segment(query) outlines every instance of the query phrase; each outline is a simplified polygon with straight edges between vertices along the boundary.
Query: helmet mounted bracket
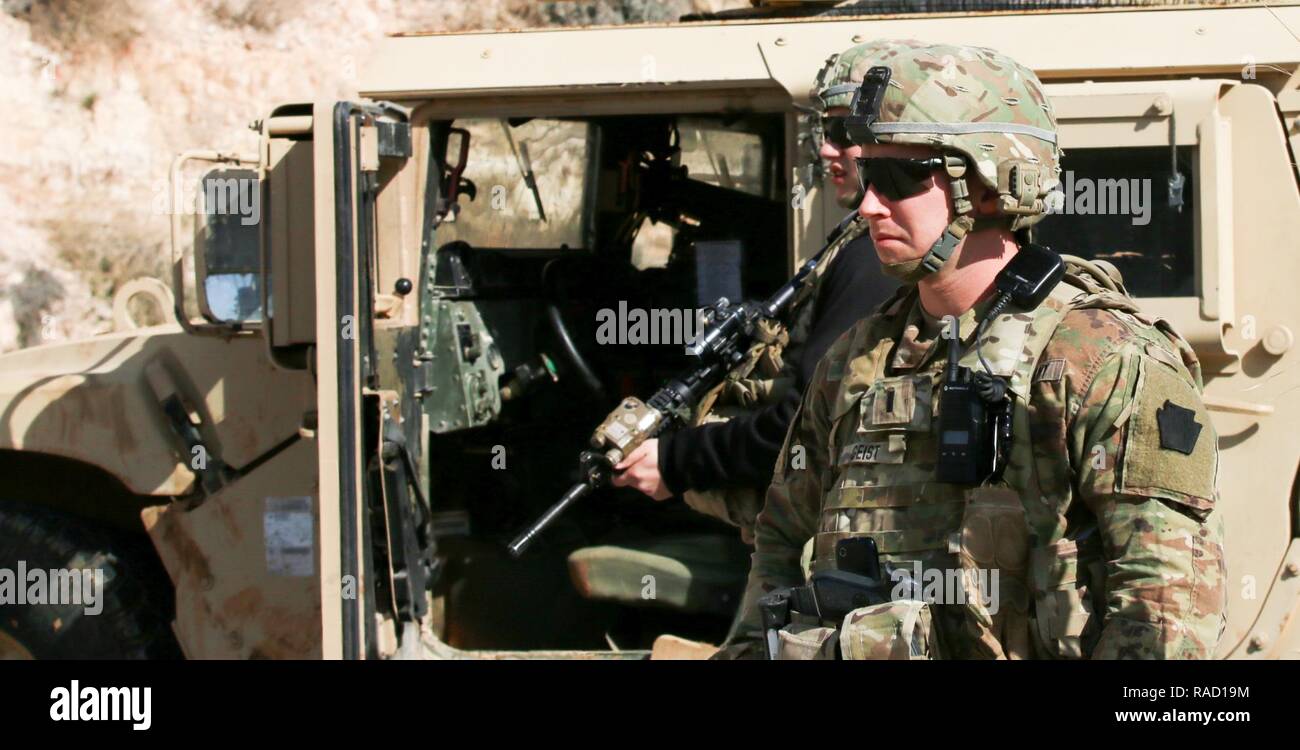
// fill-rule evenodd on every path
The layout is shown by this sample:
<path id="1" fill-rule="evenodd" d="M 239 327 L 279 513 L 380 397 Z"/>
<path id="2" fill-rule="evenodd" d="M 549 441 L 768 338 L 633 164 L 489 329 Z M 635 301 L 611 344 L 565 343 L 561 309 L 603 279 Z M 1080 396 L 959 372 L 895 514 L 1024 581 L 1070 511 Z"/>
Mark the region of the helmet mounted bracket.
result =
<path id="1" fill-rule="evenodd" d="M 851 140 L 859 144 L 873 144 L 879 142 L 871 127 L 878 121 L 883 100 L 891 75 L 891 69 L 886 66 L 874 66 L 868 70 L 859 89 L 855 93 L 850 105 L 850 113 L 845 119 L 845 128 Z"/>

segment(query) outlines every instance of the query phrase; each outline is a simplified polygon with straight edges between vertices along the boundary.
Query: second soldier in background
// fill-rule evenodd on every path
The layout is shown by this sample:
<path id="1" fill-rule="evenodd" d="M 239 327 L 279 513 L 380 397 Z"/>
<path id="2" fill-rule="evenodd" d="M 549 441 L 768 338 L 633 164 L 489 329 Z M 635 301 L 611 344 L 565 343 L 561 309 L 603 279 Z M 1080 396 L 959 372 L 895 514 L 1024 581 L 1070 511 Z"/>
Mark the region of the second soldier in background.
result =
<path id="1" fill-rule="evenodd" d="M 898 285 L 883 274 L 862 220 L 857 216 L 828 250 L 817 269 L 815 280 L 797 298 L 785 326 L 764 331 L 769 343 L 755 348 L 746 365 L 701 401 L 693 426 L 647 441 L 620 463 L 612 484 L 632 487 L 659 501 L 680 494 L 691 508 L 738 526 L 745 543 L 753 544 L 753 529 L 782 444 L 801 397 L 819 361 L 833 341 L 856 322 L 872 313 Z M 855 210 L 862 198 L 854 161 L 862 152 L 846 138 L 841 122 L 857 85 L 851 79 L 854 58 L 865 51 L 856 49 L 850 56 L 833 56 L 822 69 L 811 97 L 821 118 L 822 141 L 820 151 L 839 206 Z"/>

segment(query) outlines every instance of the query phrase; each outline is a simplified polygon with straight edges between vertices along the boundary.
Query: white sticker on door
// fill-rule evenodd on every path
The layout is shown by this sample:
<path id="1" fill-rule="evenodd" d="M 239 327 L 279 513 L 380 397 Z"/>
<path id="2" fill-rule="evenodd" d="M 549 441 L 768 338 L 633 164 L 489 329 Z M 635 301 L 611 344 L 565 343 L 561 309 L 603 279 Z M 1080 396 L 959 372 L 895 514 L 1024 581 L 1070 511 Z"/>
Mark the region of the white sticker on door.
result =
<path id="1" fill-rule="evenodd" d="M 267 569 L 271 575 L 292 576 L 311 576 L 315 574 L 314 557 L 314 522 L 311 496 L 298 497 L 267 497 L 264 515 L 264 533 Z"/>

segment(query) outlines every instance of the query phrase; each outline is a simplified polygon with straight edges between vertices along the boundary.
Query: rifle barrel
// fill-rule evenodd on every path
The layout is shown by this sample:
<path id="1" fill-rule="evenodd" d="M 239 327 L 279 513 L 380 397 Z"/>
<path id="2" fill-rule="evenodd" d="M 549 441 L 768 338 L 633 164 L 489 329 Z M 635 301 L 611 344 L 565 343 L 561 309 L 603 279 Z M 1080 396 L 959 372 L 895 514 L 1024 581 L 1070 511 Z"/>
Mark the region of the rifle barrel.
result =
<path id="1" fill-rule="evenodd" d="M 536 522 L 523 532 L 510 544 L 508 549 L 512 557 L 518 558 L 541 532 L 572 504 L 587 495 L 594 489 L 592 485 L 586 482 L 580 482 L 572 486 L 562 498 L 550 507 Z"/>

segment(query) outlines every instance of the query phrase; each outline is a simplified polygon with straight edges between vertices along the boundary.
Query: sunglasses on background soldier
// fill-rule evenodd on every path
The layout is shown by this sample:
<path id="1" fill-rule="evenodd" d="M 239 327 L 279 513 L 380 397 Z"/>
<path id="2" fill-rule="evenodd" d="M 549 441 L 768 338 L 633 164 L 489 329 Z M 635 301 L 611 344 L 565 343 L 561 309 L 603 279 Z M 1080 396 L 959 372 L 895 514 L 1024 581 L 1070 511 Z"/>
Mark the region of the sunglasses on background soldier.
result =
<path id="1" fill-rule="evenodd" d="M 880 192 L 891 200 L 898 200 L 916 195 L 925 189 L 925 181 L 935 169 L 941 168 L 946 164 L 941 156 L 923 159 L 885 158 L 857 159 L 859 181 L 864 192 L 869 184 L 875 184 Z M 823 138 L 842 151 L 854 145 L 848 134 L 844 116 L 825 116 L 820 119 Z"/>
<path id="2" fill-rule="evenodd" d="M 823 116 L 821 120 L 821 127 L 824 138 L 838 149 L 843 150 L 854 145 L 847 132 L 843 116 Z"/>

